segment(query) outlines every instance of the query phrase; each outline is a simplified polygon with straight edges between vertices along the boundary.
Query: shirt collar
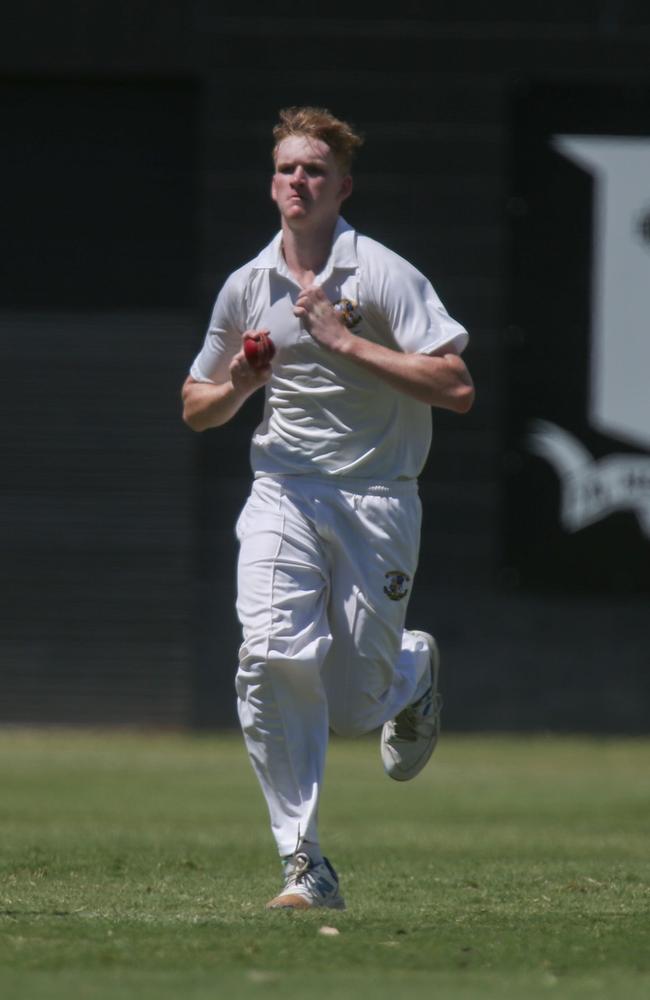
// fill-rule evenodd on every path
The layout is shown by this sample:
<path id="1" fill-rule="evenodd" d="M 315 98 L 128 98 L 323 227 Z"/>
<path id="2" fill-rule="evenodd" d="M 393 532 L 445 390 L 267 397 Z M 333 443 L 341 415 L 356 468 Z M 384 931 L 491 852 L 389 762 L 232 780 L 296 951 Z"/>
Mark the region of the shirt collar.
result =
<path id="1" fill-rule="evenodd" d="M 335 269 L 354 269 L 358 264 L 356 248 L 356 231 L 340 216 L 334 229 L 332 246 L 329 257 L 322 272 L 317 276 L 319 284 L 324 283 Z M 252 262 L 253 269 L 260 270 L 274 270 L 278 273 L 293 280 L 287 267 L 282 251 L 282 231 L 280 231 Z"/>

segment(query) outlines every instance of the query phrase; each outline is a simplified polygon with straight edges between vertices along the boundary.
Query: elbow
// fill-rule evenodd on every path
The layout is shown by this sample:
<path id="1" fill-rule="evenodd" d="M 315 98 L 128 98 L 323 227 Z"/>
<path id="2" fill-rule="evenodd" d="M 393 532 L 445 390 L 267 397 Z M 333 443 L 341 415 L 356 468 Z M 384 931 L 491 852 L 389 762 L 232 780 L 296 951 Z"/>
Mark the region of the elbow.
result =
<path id="1" fill-rule="evenodd" d="M 184 393 L 182 399 L 183 406 L 182 411 L 182 420 L 186 426 L 190 428 L 192 431 L 199 432 L 206 428 L 200 417 L 200 413 L 191 404 L 189 393 Z"/>
<path id="2" fill-rule="evenodd" d="M 472 409 L 475 399 L 475 390 L 473 385 L 469 384 L 463 384 L 458 389 L 454 397 L 454 403 L 453 408 L 455 412 L 461 415 L 468 413 Z"/>
<path id="3" fill-rule="evenodd" d="M 444 392 L 445 402 L 441 405 L 461 415 L 468 413 L 474 404 L 475 396 L 475 390 L 473 380 L 468 370 L 460 356 L 453 354 L 447 354 L 444 359 L 447 365 L 448 378 Z"/>
<path id="4" fill-rule="evenodd" d="M 195 431 L 199 429 L 196 423 L 196 418 L 191 405 L 191 395 L 190 390 L 191 380 L 189 377 L 184 384 L 181 391 L 182 413 L 182 421 L 186 426 Z"/>
<path id="5" fill-rule="evenodd" d="M 195 432 L 200 432 L 206 429 L 206 425 L 201 421 L 197 414 L 194 413 L 185 406 L 182 413 L 182 419 L 186 426 Z"/>
<path id="6" fill-rule="evenodd" d="M 183 423 L 192 431 L 198 432 L 200 429 L 192 415 L 188 414 L 184 409 L 182 416 Z"/>

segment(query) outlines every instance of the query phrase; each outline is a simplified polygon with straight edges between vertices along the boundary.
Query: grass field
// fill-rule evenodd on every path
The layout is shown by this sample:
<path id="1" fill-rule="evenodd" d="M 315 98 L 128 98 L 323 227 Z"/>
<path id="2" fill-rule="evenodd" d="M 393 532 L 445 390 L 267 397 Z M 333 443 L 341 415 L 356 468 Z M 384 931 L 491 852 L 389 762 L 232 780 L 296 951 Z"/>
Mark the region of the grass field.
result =
<path id="1" fill-rule="evenodd" d="M 445 737 L 430 767 L 415 781 L 401 786 L 382 776 L 376 739 L 332 743 L 322 813 L 323 844 L 339 870 L 348 905 L 347 912 L 266 913 L 262 905 L 277 889 L 279 874 L 262 801 L 237 735 L 214 738 L 184 735 L 0 730 L 0 996 L 6 1000 L 53 998 L 192 1000 L 227 997 L 401 1000 L 405 998 L 649 998 L 650 986 L 650 741 Z M 318 933 L 323 924 L 338 928 L 337 937 Z"/>

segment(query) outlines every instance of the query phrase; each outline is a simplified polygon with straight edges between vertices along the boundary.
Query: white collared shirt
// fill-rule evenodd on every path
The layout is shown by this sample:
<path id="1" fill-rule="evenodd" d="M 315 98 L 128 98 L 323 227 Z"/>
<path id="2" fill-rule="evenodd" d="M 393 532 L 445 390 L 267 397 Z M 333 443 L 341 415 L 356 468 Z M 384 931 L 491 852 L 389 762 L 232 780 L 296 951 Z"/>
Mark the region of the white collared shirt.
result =
<path id="1" fill-rule="evenodd" d="M 196 381 L 228 382 L 229 364 L 241 347 L 241 335 L 245 330 L 267 329 L 276 348 L 271 381 L 267 384 L 264 415 L 252 438 L 251 462 L 255 475 L 306 475 L 346 477 L 383 482 L 417 477 L 425 463 L 431 441 L 431 408 L 394 389 L 347 358 L 332 353 L 315 341 L 292 311 L 301 288 L 288 269 L 282 253 L 280 232 L 256 258 L 229 276 L 217 299 L 204 344 L 189 373 Z M 353 305 L 354 333 L 398 351 L 429 354 L 444 346 L 459 354 L 469 341 L 465 329 L 449 316 L 428 280 L 409 263 L 374 240 L 356 233 L 342 218 L 338 219 L 329 260 L 316 280 L 334 304 L 346 300 Z"/>

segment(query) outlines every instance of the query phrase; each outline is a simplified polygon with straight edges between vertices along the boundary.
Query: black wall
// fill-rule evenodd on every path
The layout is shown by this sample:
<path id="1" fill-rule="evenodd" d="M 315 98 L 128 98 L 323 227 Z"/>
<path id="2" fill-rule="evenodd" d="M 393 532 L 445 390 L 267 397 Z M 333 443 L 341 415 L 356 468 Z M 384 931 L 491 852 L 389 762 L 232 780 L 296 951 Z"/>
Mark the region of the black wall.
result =
<path id="1" fill-rule="evenodd" d="M 10 196 L 0 304 L 6 361 L 2 370 L 3 442 L 2 720 L 9 721 L 126 721 L 208 725 L 233 721 L 232 686 L 238 636 L 232 608 L 235 554 L 232 527 L 248 488 L 248 442 L 258 409 L 254 401 L 225 432 L 194 436 L 179 423 L 178 390 L 204 332 L 214 296 L 226 274 L 255 254 L 277 227 L 268 197 L 270 132 L 279 106 L 320 103 L 358 125 L 367 136 L 346 218 L 358 228 L 393 247 L 429 275 L 446 305 L 472 332 L 467 358 L 478 385 L 477 407 L 464 419 L 436 413 L 434 449 L 422 481 L 425 518 L 422 564 L 410 611 L 411 623 L 437 631 L 445 652 L 447 725 L 454 728 L 645 729 L 648 722 L 647 593 L 583 593 L 527 586 L 513 572 L 507 545 L 508 409 L 517 203 L 515 152 L 521 94 L 540 83 L 645 86 L 650 75 L 650 14 L 645 3 L 614 2 L 477 3 L 402 3 L 399 17 L 367 16 L 339 3 L 313 18 L 300 17 L 292 6 L 195 2 L 51 4 L 26 0 L 0 39 L 2 122 L 8 150 L 0 181 Z"/>

